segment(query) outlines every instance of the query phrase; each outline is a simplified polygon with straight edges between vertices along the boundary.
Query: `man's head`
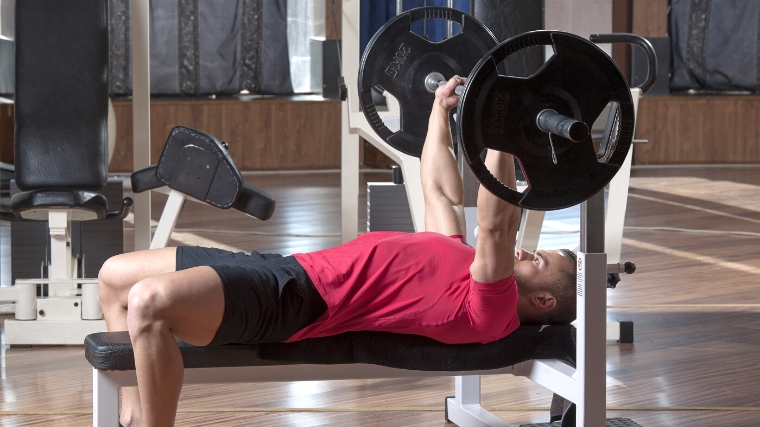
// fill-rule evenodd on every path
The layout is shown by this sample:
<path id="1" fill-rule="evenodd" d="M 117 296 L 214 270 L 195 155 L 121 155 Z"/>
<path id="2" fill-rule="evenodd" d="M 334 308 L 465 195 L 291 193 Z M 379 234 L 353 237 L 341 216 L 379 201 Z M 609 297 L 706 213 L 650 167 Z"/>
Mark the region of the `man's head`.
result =
<path id="1" fill-rule="evenodd" d="M 572 251 L 564 249 L 555 251 L 538 250 L 532 253 L 520 249 L 516 251 L 514 272 L 518 287 L 519 299 L 518 314 L 522 324 L 568 324 L 576 318 L 576 256 Z"/>

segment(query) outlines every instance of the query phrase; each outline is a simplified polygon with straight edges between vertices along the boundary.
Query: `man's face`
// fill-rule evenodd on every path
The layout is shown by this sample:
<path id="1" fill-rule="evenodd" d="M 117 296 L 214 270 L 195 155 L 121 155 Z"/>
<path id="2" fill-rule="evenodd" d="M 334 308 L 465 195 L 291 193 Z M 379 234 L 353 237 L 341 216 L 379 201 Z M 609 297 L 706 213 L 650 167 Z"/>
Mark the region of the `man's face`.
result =
<path id="1" fill-rule="evenodd" d="M 547 290 L 552 291 L 552 287 L 561 280 L 562 275 L 573 272 L 575 267 L 570 257 L 563 252 L 554 250 L 538 250 L 532 253 L 521 249 L 516 250 L 514 272 L 520 294 L 524 295 L 531 292 L 539 290 Z"/>

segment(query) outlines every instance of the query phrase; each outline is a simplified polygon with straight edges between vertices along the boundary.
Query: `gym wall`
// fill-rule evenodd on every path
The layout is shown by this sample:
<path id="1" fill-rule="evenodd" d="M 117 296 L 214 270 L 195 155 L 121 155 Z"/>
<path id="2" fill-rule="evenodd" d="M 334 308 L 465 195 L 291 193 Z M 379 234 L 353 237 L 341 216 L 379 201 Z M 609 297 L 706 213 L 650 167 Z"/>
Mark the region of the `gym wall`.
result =
<path id="1" fill-rule="evenodd" d="M 263 94 L 289 94 L 293 92 L 290 77 L 287 31 L 288 27 L 287 0 L 227 0 L 223 2 L 200 2 L 196 0 L 151 0 L 150 5 L 150 29 L 151 91 L 153 95 L 175 96 L 182 95 L 199 96 L 211 94 L 235 94 L 244 89 Z M 110 76 L 110 92 L 112 96 L 131 95 L 131 26 L 130 0 L 109 0 Z"/>
<path id="2" fill-rule="evenodd" d="M 238 98 L 196 99 L 191 101 L 178 99 L 154 99 L 151 103 L 151 162 L 157 162 L 164 144 L 172 128 L 180 125 L 202 130 L 228 142 L 230 152 L 236 164 L 242 171 L 269 170 L 336 169 L 340 167 L 340 133 L 341 105 L 339 100 L 297 96 L 257 99 L 248 101 Z M 117 123 L 117 138 L 114 155 L 108 170 L 112 172 L 132 172 L 133 156 L 132 102 L 126 99 L 113 101 Z"/>
<path id="3" fill-rule="evenodd" d="M 338 168 L 340 161 L 340 102 L 335 100 L 271 99 L 252 100 L 233 105 L 230 100 L 186 98 L 182 99 L 155 99 L 152 112 L 152 148 L 154 160 L 173 124 L 201 128 L 229 141 L 237 163 L 244 170 L 273 169 L 305 169 Z M 756 147 L 756 141 L 760 139 L 760 126 L 756 122 L 760 108 L 760 95 L 676 95 L 665 96 L 645 96 L 640 103 L 636 139 L 648 139 L 648 144 L 635 146 L 634 160 L 635 164 L 732 163 L 760 163 L 760 151 Z M 596 7 L 609 7 L 612 19 L 607 21 L 611 31 L 627 31 L 651 38 L 668 37 L 668 0 L 604 0 L 584 0 L 580 1 L 556 0 L 545 4 L 545 27 L 577 32 L 578 27 L 595 16 L 583 12 Z M 115 102 L 119 128 L 116 152 L 110 170 L 114 172 L 128 172 L 132 170 L 131 103 L 127 100 Z M 0 160 L 10 164 L 13 160 L 12 106 L 0 104 Z M 340 19 L 334 24 L 331 2 L 325 1 L 325 33 L 328 39 L 340 38 Z M 364 162 L 374 166 L 387 167 L 390 163 L 385 156 L 370 146 L 361 149 Z M 615 45 L 613 55 L 625 74 L 630 75 L 631 47 Z M 489 7 L 490 3 L 501 4 L 498 0 L 473 0 L 473 12 L 478 18 L 486 20 L 489 14 L 479 12 L 479 7 Z M 586 27 L 585 32 L 604 32 L 604 28 Z M 341 1 L 335 0 L 336 14 L 340 18 Z M 496 23 L 488 23 L 489 27 L 498 28 Z"/>
<path id="4" fill-rule="evenodd" d="M 760 125 L 757 120 L 760 115 L 760 94 L 694 94 L 672 93 L 666 96 L 645 96 L 640 100 L 636 128 L 636 138 L 649 140 L 647 144 L 637 144 L 634 149 L 634 163 L 640 165 L 655 164 L 760 164 L 760 150 L 756 147 L 760 137 Z M 629 23 L 629 27 L 616 31 L 628 31 L 649 38 L 668 37 L 669 0 L 615 0 L 616 11 L 623 12 L 620 21 Z M 665 64 L 665 70 L 669 70 L 669 64 Z"/>

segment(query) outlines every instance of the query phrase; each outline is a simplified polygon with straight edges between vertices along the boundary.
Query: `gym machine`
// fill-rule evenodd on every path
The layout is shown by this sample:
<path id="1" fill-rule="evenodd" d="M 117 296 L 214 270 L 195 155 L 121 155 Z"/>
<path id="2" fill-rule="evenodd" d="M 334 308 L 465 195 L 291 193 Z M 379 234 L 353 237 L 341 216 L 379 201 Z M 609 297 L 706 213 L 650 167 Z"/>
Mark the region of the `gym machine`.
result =
<path id="1" fill-rule="evenodd" d="M 217 139 L 211 135 L 199 130 L 178 126 L 171 131 L 157 164 L 138 170 L 131 175 L 132 190 L 137 194 L 152 190 L 162 191 L 164 187 L 168 187 L 168 198 L 150 245 L 150 249 L 166 247 L 186 200 L 191 200 L 211 205 L 223 209 L 233 208 L 262 221 L 267 220 L 272 216 L 275 208 L 275 201 L 273 197 L 261 190 L 244 183 L 241 174 L 228 152 L 228 143 Z"/>
<path id="2" fill-rule="evenodd" d="M 227 144 L 202 131 L 183 127 L 177 127 L 170 132 L 158 163 L 133 173 L 131 177 L 132 189 L 137 194 L 152 190 L 168 193 L 168 198 L 151 243 L 151 248 L 165 248 L 186 200 L 208 204 L 221 209 L 235 209 L 260 220 L 267 220 L 273 215 L 276 201 L 268 194 L 243 182 L 242 176 L 227 151 Z M 16 320 L 6 320 L 6 343 L 14 345 L 63 344 L 80 345 L 88 334 L 106 331 L 97 295 L 97 279 L 85 279 L 79 278 L 63 280 L 54 275 L 47 279 L 30 279 L 18 280 L 10 290 L 17 292 L 16 303 Z M 35 307 L 39 316 L 49 316 L 50 308 L 61 301 L 81 303 L 84 318 L 90 321 L 91 329 L 72 328 L 74 321 L 52 323 L 44 318 L 33 323 Z M 34 293 L 40 283 L 59 285 L 84 284 L 79 296 L 36 298 Z M 53 251 L 63 252 L 60 241 L 54 243 Z M 65 333 L 56 328 L 67 327 L 71 330 Z M 59 262 L 60 258 L 53 256 L 53 262 Z M 51 335 L 51 328 L 58 335 Z M 70 258 L 70 243 L 67 250 Z"/>
<path id="3" fill-rule="evenodd" d="M 422 198 L 412 194 L 419 185 L 419 164 L 412 159 L 420 156 L 435 89 L 446 78 L 455 75 L 468 76 L 454 121 L 465 160 L 481 185 L 507 202 L 529 210 L 551 210 L 581 204 L 581 243 L 578 259 L 577 366 L 575 370 L 555 361 L 541 360 L 519 363 L 514 374 L 526 376 L 575 403 L 565 416 L 562 425 L 604 426 L 605 398 L 606 287 L 609 268 L 606 262 L 604 230 L 604 188 L 628 160 L 635 120 L 635 108 L 631 91 L 614 62 L 591 42 L 570 34 L 553 31 L 537 31 L 518 35 L 497 45 L 489 31 L 469 16 L 453 9 L 432 7 L 416 9 L 396 16 L 378 31 L 368 45 L 360 63 L 356 93 L 349 83 L 347 101 L 343 107 L 343 185 L 344 207 L 354 188 L 345 185 L 352 175 L 352 134 L 356 132 L 398 162 L 408 183 L 406 187 L 416 230 L 422 230 Z M 479 377 L 456 377 L 456 397 L 446 399 L 447 419 L 460 425 L 508 425 L 480 407 Z M 482 156 L 486 147 L 515 154 L 527 182 L 522 192 L 500 183 L 485 167 Z M 513 53 L 532 46 L 551 46 L 555 53 L 539 71 L 529 78 L 508 77 L 501 68 Z M 435 44 L 408 31 L 412 22 L 426 19 L 444 19 L 459 23 L 463 32 Z M 349 1 L 343 2 L 344 70 L 352 68 L 352 34 L 346 32 L 357 28 L 359 6 Z M 392 95 L 398 103 L 398 120 L 378 112 L 371 90 Z M 592 144 L 589 129 L 610 103 L 611 107 L 599 149 Z M 613 273 L 632 272 L 632 266 L 618 266 Z M 591 36 L 597 42 L 617 42 L 604 36 Z M 650 80 L 655 79 L 656 63 L 650 62 Z M 362 112 L 356 111 L 357 96 Z"/>
<path id="4" fill-rule="evenodd" d="M 0 300 L 14 303 L 15 318 L 5 320 L 5 343 L 12 345 L 52 344 L 80 344 L 86 335 L 105 329 L 97 293 L 97 278 L 82 278 L 82 258 L 72 257 L 70 221 L 111 220 L 120 221 L 128 214 L 132 201 L 127 197 L 116 210 L 110 212 L 106 198 L 99 191 L 107 181 L 108 92 L 107 81 L 108 54 L 106 1 L 100 0 L 65 0 L 48 2 L 45 14 L 39 13 L 38 3 L 20 2 L 16 5 L 15 179 L 20 191 L 11 198 L 9 211 L 0 212 L 0 218 L 9 221 L 44 221 L 48 223 L 50 239 L 50 264 L 45 278 L 18 279 L 12 287 L 0 288 Z"/>
<path id="5" fill-rule="evenodd" d="M 53 21 L 39 11 L 37 3 L 19 2 L 17 6 L 16 87 L 16 156 L 14 176 L 21 191 L 10 200 L 10 211 L 0 212 L 0 219 L 11 221 L 48 221 L 50 240 L 50 264 L 43 278 L 17 279 L 13 286 L 0 288 L 0 301 L 14 303 L 15 318 L 4 321 L 5 345 L 81 345 L 87 335 L 107 330 L 98 299 L 97 278 L 83 278 L 82 257 L 72 256 L 71 221 L 107 220 L 120 221 L 128 214 L 133 199 L 125 198 L 118 210 L 109 213 L 106 198 L 96 191 L 106 184 L 108 157 L 108 103 L 107 69 L 108 50 L 106 0 L 52 0 L 45 4 L 51 8 L 48 12 L 61 18 Z M 266 193 L 244 184 L 241 176 L 222 143 L 202 132 L 184 128 L 175 128 L 170 135 L 158 165 L 139 170 L 133 178 L 133 190 L 140 196 L 148 190 L 168 186 L 170 190 L 169 202 L 153 241 L 153 247 L 165 247 L 185 199 L 199 200 L 222 208 L 234 208 L 261 219 L 270 218 L 274 208 L 274 200 Z"/>

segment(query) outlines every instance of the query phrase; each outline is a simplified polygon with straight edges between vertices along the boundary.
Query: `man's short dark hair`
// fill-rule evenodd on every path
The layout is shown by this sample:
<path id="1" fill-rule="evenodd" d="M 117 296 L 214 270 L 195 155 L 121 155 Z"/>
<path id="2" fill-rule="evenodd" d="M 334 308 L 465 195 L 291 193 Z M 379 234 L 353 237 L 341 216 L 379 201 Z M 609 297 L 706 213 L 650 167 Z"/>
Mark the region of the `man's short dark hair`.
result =
<path id="1" fill-rule="evenodd" d="M 570 271 L 563 269 L 560 273 L 561 275 L 559 281 L 551 291 L 556 300 L 556 308 L 548 312 L 548 323 L 553 324 L 569 324 L 576 318 L 577 306 L 577 256 L 573 251 L 566 249 L 560 249 L 559 251 L 569 258 L 572 263 Z"/>

